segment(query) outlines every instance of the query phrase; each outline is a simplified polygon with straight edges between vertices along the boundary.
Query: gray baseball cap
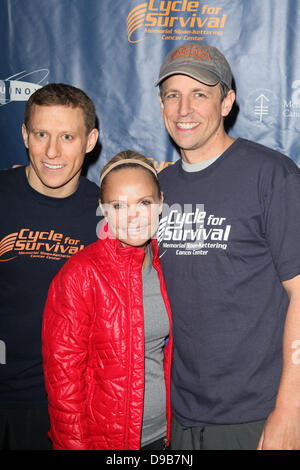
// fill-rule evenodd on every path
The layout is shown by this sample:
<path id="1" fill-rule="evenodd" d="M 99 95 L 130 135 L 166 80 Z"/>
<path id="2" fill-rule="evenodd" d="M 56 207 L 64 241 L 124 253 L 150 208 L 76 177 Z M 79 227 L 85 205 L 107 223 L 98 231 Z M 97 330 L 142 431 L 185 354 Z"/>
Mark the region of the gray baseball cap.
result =
<path id="1" fill-rule="evenodd" d="M 168 54 L 160 68 L 159 77 L 154 86 L 158 86 L 162 81 L 171 76 L 177 74 L 184 74 L 205 84 L 213 86 L 220 82 L 225 83 L 230 90 L 232 87 L 232 75 L 230 67 L 224 55 L 215 47 L 204 44 L 199 45 L 199 44 L 192 42 L 177 47 Z"/>

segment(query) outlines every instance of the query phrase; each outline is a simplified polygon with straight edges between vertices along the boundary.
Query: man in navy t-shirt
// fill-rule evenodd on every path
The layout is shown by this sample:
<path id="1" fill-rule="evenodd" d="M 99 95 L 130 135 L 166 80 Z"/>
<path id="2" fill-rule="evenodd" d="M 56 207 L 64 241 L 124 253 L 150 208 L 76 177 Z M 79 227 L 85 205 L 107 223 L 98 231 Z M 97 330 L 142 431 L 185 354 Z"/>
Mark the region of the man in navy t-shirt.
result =
<path id="1" fill-rule="evenodd" d="M 300 449 L 300 170 L 291 159 L 268 148 L 241 138 L 234 140 L 224 131 L 224 118 L 229 115 L 235 100 L 230 67 L 225 58 L 215 47 L 193 43 L 187 43 L 170 52 L 161 67 L 159 77 L 161 111 L 167 131 L 180 150 L 181 159 L 160 173 L 165 206 L 158 233 L 161 261 L 173 313 L 174 358 L 172 368 L 171 398 L 173 415 L 171 445 L 175 449 Z"/>
<path id="2" fill-rule="evenodd" d="M 42 366 L 41 337 L 42 314 L 50 282 L 69 257 L 97 239 L 96 235 L 98 195 L 99 187 L 80 175 L 85 155 L 93 149 L 98 139 L 98 132 L 95 126 L 95 108 L 93 103 L 83 91 L 72 86 L 63 84 L 49 84 L 35 92 L 29 99 L 26 105 L 22 134 L 29 156 L 29 166 L 0 171 L 0 200 L 1 214 L 0 237 L 0 449 L 13 450 L 39 450 L 52 448 L 47 438 L 49 421 Z"/>

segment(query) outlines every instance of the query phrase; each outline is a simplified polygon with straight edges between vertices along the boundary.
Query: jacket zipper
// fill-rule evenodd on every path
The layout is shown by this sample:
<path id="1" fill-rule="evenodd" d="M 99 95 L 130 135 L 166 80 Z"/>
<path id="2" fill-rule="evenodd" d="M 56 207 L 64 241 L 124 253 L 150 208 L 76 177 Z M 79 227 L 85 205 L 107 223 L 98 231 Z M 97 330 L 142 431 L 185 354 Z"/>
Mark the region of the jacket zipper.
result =
<path id="1" fill-rule="evenodd" d="M 132 330 L 131 321 L 131 315 L 128 315 L 128 322 L 129 342 L 128 340 L 129 348 L 128 354 L 127 381 L 127 394 L 126 401 L 125 420 L 126 418 L 125 427 L 126 431 L 125 436 L 125 448 L 124 450 L 128 449 L 128 440 L 129 424 L 128 426 L 129 418 L 129 402 L 130 388 L 129 384 L 131 383 L 130 377 L 131 373 L 132 345 L 132 339 L 131 328 Z M 130 275 L 131 259 L 129 263 L 129 268 L 127 272 L 127 286 L 130 286 Z M 128 291 L 129 301 L 129 306 L 131 310 L 131 290 L 129 287 Z"/>
<path id="2" fill-rule="evenodd" d="M 132 333 L 132 324 L 131 315 L 128 315 L 129 319 L 128 318 L 129 324 L 129 352 L 128 357 L 127 390 L 126 404 L 125 415 L 126 419 L 125 428 L 126 429 L 125 436 L 125 450 L 127 450 L 129 446 L 128 439 L 129 430 L 130 426 L 128 425 L 129 421 L 129 415 L 130 411 L 129 404 L 129 400 L 131 388 L 132 362 L 132 340 L 133 342 Z M 128 262 L 129 268 L 127 272 L 127 286 L 130 286 L 132 259 Z M 129 295 L 129 305 L 131 310 L 132 305 L 131 288 L 128 289 Z M 143 299 L 143 290 L 141 293 L 141 299 Z M 141 290 L 142 288 L 142 279 L 141 282 Z M 145 385 L 145 380 L 144 383 Z"/>

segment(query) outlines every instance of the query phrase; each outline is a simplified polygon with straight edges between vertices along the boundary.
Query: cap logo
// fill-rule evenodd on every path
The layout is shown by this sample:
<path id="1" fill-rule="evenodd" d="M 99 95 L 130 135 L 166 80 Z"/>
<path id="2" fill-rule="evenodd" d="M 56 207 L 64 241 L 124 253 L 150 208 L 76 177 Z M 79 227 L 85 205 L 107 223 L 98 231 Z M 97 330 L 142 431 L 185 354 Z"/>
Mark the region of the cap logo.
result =
<path id="1" fill-rule="evenodd" d="M 201 48 L 197 46 L 183 46 L 174 51 L 170 58 L 171 61 L 180 57 L 180 58 L 191 59 L 195 59 L 201 61 L 210 61 L 211 59 L 209 52 L 205 49 Z"/>

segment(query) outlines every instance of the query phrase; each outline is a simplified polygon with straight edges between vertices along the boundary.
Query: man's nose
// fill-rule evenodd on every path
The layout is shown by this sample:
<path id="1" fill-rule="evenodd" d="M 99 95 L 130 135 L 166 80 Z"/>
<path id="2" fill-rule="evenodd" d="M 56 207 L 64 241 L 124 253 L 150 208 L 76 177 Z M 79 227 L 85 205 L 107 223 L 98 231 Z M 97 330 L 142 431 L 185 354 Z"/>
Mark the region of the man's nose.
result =
<path id="1" fill-rule="evenodd" d="M 56 138 L 55 137 L 51 137 L 49 140 L 48 145 L 46 150 L 46 154 L 48 158 L 55 158 L 60 155 L 59 144 Z"/>
<path id="2" fill-rule="evenodd" d="M 180 100 L 179 107 L 179 112 L 181 116 L 185 116 L 191 113 L 192 111 L 192 104 L 190 99 L 191 98 L 182 96 Z"/>

